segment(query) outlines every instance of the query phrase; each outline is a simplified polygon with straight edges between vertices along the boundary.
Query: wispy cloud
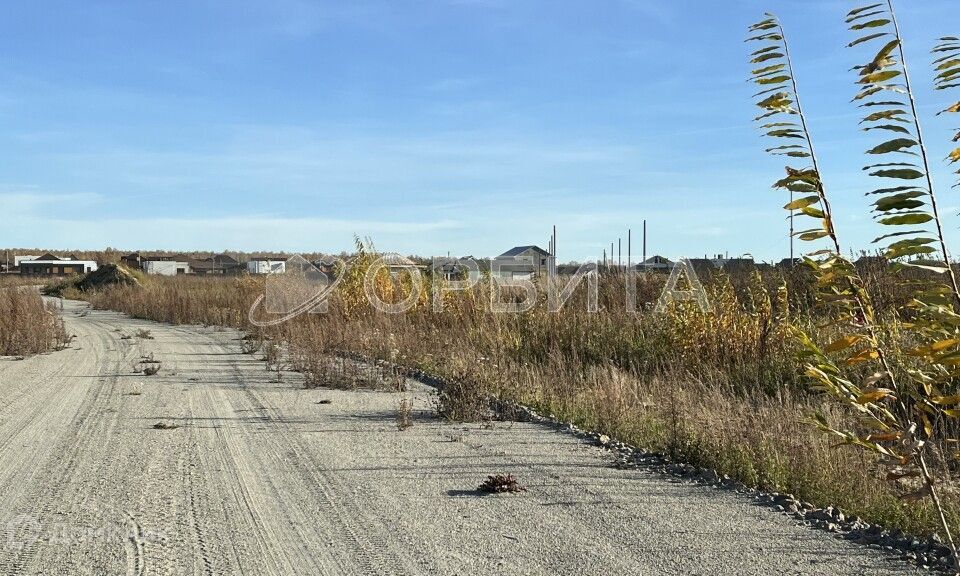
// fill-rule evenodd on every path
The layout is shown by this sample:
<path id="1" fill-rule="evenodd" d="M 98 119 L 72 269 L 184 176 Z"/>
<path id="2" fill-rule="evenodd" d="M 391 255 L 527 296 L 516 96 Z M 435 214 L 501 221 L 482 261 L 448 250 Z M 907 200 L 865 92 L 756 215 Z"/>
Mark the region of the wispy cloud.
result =
<path id="1" fill-rule="evenodd" d="M 79 208 L 86 208 L 100 203 L 103 199 L 102 195 L 91 193 L 44 193 L 29 189 L 21 191 L 0 191 L 0 206 L 4 206 L 0 213 L 0 221 L 20 219 L 31 216 L 62 214 L 66 211 Z"/>
<path id="2" fill-rule="evenodd" d="M 440 79 L 428 85 L 426 89 L 432 92 L 444 92 L 459 91 L 476 87 L 482 83 L 482 79 L 475 77 L 453 77 Z"/>
<path id="3" fill-rule="evenodd" d="M 678 12 L 678 8 L 675 1 L 653 0 L 618 0 L 619 3 L 633 11 L 634 11 L 661 24 L 671 23 L 677 18 Z"/>

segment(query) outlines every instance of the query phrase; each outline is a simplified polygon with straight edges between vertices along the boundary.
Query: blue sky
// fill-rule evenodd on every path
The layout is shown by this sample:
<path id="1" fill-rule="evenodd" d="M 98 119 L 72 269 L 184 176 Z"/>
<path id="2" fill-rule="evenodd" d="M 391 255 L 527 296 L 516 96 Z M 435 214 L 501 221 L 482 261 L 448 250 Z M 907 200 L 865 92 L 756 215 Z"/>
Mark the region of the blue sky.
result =
<path id="1" fill-rule="evenodd" d="M 9 0 L 0 27 L 0 239 L 4 247 L 336 251 L 350 248 L 354 234 L 372 236 L 379 250 L 426 255 L 452 253 L 491 257 L 516 244 L 545 244 L 551 224 L 558 226 L 560 260 L 597 259 L 604 247 L 648 219 L 650 251 L 674 257 L 726 252 L 772 259 L 787 255 L 782 195 L 769 187 L 783 172 L 783 162 L 766 156 L 754 127 L 744 30 L 767 9 L 778 13 L 791 39 L 801 91 L 836 212 L 841 240 L 849 248 L 866 248 L 876 234 L 863 193 L 871 184 L 859 169 L 875 138 L 860 134 L 850 69 L 867 55 L 844 47 L 850 37 L 841 20 L 854 3 L 839 0 L 358 0 L 347 2 L 292 0 L 100 2 Z M 933 93 L 928 51 L 938 36 L 960 34 L 955 0 L 899 1 L 899 13 L 929 143 L 936 158 L 945 157 L 955 120 L 932 115 L 958 94 Z M 960 250 L 960 202 L 947 166 L 938 160 L 936 174 L 955 252 Z"/>

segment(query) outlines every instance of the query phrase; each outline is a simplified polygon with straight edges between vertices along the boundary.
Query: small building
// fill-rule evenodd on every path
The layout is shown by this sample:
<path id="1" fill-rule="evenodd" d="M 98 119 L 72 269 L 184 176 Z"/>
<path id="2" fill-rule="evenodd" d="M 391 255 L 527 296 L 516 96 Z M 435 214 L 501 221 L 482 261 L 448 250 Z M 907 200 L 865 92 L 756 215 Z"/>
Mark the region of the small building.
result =
<path id="1" fill-rule="evenodd" d="M 468 279 L 472 281 L 479 279 L 480 275 L 479 265 L 471 255 L 463 258 L 447 257 L 438 257 L 433 260 L 433 273 L 438 275 L 449 281 L 455 281 Z"/>
<path id="2" fill-rule="evenodd" d="M 169 262 L 186 263 L 190 260 L 185 254 L 143 254 L 136 252 L 120 257 L 120 263 L 129 268 L 142 270 L 149 273 L 155 273 L 148 270 L 148 262 Z"/>
<path id="3" fill-rule="evenodd" d="M 314 261 L 309 263 L 315 269 L 329 278 L 334 278 L 341 272 L 338 267 L 339 258 L 332 256 L 324 256 Z M 299 256 L 295 256 L 298 262 L 298 266 L 302 267 L 304 259 Z M 287 268 L 288 270 L 292 267 L 293 257 L 287 261 Z"/>
<path id="4" fill-rule="evenodd" d="M 754 271 L 757 267 L 756 262 L 751 258 L 746 257 L 730 258 L 723 254 L 718 254 L 712 258 L 705 257 L 703 258 L 690 258 L 688 261 L 698 275 L 710 275 L 721 270 L 729 274 Z"/>
<path id="5" fill-rule="evenodd" d="M 128 254 L 120 257 L 120 263 L 125 266 L 132 269 L 142 269 L 142 257 L 138 251 L 134 253 Z"/>
<path id="6" fill-rule="evenodd" d="M 283 274 L 286 270 L 286 259 L 279 258 L 257 257 L 249 260 L 246 264 L 247 271 L 251 274 Z"/>
<path id="7" fill-rule="evenodd" d="M 74 258 L 59 258 L 51 254 L 47 254 L 31 260 L 24 260 L 20 262 L 20 274 L 30 276 L 68 276 L 88 273 L 96 270 L 99 267 L 95 261 L 83 260 L 78 260 Z"/>
<path id="8" fill-rule="evenodd" d="M 503 253 L 491 262 L 491 274 L 503 278 L 527 279 L 546 274 L 552 259 L 551 253 L 535 245 L 515 247 Z"/>
<path id="9" fill-rule="evenodd" d="M 645 271 L 668 272 L 672 271 L 674 264 L 672 261 L 664 257 L 657 255 L 655 255 L 636 265 L 637 271 Z"/>
<path id="10" fill-rule="evenodd" d="M 284 268 L 281 273 L 288 276 L 299 276 L 309 282 L 317 282 L 323 284 L 329 284 L 335 277 L 336 260 L 333 258 L 325 258 L 312 262 L 300 255 L 295 254 L 291 256 L 284 261 Z"/>
<path id="11" fill-rule="evenodd" d="M 409 258 L 396 253 L 384 253 L 379 255 L 380 260 L 389 271 L 391 275 L 396 277 L 403 272 L 408 270 L 421 268 L 418 264 Z"/>
<path id="12" fill-rule="evenodd" d="M 148 260 L 142 262 L 142 269 L 145 273 L 155 275 L 172 276 L 190 274 L 190 266 L 188 262 L 184 261 L 160 260 Z"/>
<path id="13" fill-rule="evenodd" d="M 246 270 L 246 266 L 234 258 L 226 254 L 220 254 L 210 258 L 189 260 L 190 269 L 193 274 L 200 275 L 236 275 L 240 274 Z"/>

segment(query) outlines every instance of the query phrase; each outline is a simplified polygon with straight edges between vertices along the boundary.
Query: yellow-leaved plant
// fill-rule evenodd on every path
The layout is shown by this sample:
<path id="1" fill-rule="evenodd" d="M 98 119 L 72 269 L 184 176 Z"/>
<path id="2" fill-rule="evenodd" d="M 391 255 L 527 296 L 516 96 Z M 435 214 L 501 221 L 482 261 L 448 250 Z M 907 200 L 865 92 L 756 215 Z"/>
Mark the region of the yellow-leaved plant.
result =
<path id="1" fill-rule="evenodd" d="M 794 233 L 800 240 L 822 243 L 803 258 L 815 275 L 824 319 L 839 335 L 831 342 L 819 342 L 796 325 L 792 330 L 802 347 L 799 357 L 815 388 L 845 406 L 853 417 L 842 427 L 817 414 L 812 420 L 818 427 L 840 439 L 840 443 L 873 451 L 887 468 L 887 478 L 903 489 L 902 499 L 907 503 L 928 499 L 937 514 L 953 556 L 953 569 L 960 574 L 956 548 L 941 496 L 943 477 L 949 466 L 948 446 L 955 441 L 960 405 L 958 382 L 960 359 L 960 292 L 949 258 L 915 100 L 905 62 L 902 40 L 891 0 L 853 9 L 847 14 L 846 23 L 858 36 L 849 47 L 879 46 L 868 62 L 856 67 L 859 90 L 853 101 L 864 111 L 863 130 L 887 136 L 866 152 L 872 160 L 863 170 L 885 183 L 871 191 L 874 221 L 890 230 L 876 239 L 895 270 L 911 268 L 922 272 L 910 281 L 910 308 L 894 318 L 877 318 L 857 269 L 842 253 L 814 147 L 800 101 L 787 39 L 779 21 L 770 14 L 750 28 L 750 41 L 763 44 L 751 54 L 752 81 L 763 89 L 755 95 L 761 114 L 756 118 L 765 136 L 786 142 L 766 150 L 805 164 L 786 167 L 786 176 L 774 185 L 789 192 L 791 198 L 784 208 L 815 223 L 811 228 Z M 948 36 L 936 48 L 937 88 L 955 88 L 960 77 L 960 42 Z M 960 112 L 959 103 L 944 112 Z M 960 161 L 960 148 L 949 159 Z"/>

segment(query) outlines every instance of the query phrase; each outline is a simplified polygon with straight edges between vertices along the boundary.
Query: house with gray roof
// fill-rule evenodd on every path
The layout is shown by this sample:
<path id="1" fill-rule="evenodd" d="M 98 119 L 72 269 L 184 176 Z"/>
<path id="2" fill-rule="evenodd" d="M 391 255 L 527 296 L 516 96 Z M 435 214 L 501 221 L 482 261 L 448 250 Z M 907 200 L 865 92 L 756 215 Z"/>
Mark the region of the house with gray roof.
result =
<path id="1" fill-rule="evenodd" d="M 655 255 L 648 258 L 644 261 L 636 265 L 637 271 L 651 271 L 668 272 L 672 271 L 674 264 L 672 261 L 662 256 Z"/>
<path id="2" fill-rule="evenodd" d="M 546 275 L 552 260 L 551 253 L 535 245 L 525 245 L 512 248 L 494 259 L 491 263 L 491 275 L 495 275 L 501 278 L 509 278 L 526 279 Z"/>

